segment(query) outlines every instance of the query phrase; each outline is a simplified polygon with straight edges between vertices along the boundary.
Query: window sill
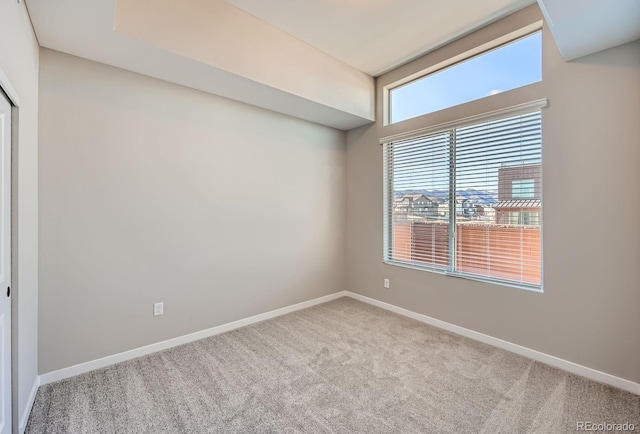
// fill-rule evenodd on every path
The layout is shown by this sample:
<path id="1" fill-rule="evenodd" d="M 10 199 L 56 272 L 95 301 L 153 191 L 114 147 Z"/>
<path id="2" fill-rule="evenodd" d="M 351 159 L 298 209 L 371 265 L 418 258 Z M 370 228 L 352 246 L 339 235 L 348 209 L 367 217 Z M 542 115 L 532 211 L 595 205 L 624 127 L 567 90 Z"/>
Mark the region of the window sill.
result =
<path id="1" fill-rule="evenodd" d="M 452 277 L 459 278 L 508 287 L 535 292 L 539 293 L 543 293 L 543 286 L 516 282 L 466 273 L 453 271 L 443 268 L 434 268 L 400 261 L 390 260 L 383 260 L 384 264 L 433 273 Z"/>

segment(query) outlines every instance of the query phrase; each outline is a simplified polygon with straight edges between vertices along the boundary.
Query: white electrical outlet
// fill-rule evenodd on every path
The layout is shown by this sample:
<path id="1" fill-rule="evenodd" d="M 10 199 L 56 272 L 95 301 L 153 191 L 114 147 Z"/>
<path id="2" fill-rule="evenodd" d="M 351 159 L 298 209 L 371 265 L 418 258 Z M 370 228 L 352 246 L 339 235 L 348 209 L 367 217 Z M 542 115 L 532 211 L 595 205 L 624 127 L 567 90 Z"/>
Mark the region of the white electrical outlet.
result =
<path id="1" fill-rule="evenodd" d="M 160 303 L 154 303 L 154 316 L 164 315 L 163 314 L 163 302 L 158 302 Z"/>
<path id="2" fill-rule="evenodd" d="M 384 288 L 390 288 L 390 283 L 389 279 L 384 279 Z"/>

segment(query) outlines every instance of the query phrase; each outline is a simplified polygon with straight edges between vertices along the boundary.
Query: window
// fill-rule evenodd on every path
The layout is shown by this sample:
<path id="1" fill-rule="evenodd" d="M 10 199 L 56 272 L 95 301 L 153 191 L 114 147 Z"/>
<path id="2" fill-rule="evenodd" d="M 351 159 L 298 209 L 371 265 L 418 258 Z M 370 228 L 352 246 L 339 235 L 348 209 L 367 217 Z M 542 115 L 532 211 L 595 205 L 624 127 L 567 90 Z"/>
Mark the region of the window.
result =
<path id="1" fill-rule="evenodd" d="M 512 198 L 534 198 L 534 179 L 527 179 L 525 180 L 512 180 Z"/>
<path id="2" fill-rule="evenodd" d="M 539 212 L 515 211 L 510 211 L 509 214 L 509 224 L 514 225 L 539 225 Z"/>
<path id="3" fill-rule="evenodd" d="M 384 259 L 387 263 L 540 290 L 542 282 L 541 216 L 542 196 L 542 177 L 541 108 L 545 103 L 534 103 L 527 110 L 515 112 L 507 110 L 501 115 L 492 114 L 489 120 L 469 120 L 442 130 L 410 133 L 397 139 L 384 140 L 385 204 L 385 238 Z M 411 210 L 400 212 L 392 204 L 420 194 L 438 205 L 432 214 L 418 213 Z"/>
<path id="4" fill-rule="evenodd" d="M 389 95 L 389 123 L 395 123 L 485 97 L 531 84 L 542 80 L 542 40 L 541 31 L 534 33 L 468 59 L 391 89 Z"/>

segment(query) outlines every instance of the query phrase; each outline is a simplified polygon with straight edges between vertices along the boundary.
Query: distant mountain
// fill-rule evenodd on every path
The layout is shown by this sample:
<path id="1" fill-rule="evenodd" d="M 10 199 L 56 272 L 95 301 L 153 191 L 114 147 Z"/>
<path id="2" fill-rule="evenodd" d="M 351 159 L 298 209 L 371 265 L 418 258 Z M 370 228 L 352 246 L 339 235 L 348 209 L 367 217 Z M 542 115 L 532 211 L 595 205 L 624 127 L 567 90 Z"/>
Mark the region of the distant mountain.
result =
<path id="1" fill-rule="evenodd" d="M 486 205 L 491 205 L 497 203 L 497 192 L 489 190 L 479 190 L 471 188 L 464 190 L 459 190 L 457 193 L 457 197 L 463 197 L 475 204 Z M 432 190 L 422 189 L 407 189 L 407 190 L 394 191 L 394 197 L 399 198 L 409 194 L 423 194 L 429 198 L 434 199 L 438 202 L 444 202 L 449 199 L 449 194 L 448 190 L 436 189 Z"/>
<path id="2" fill-rule="evenodd" d="M 465 190 L 460 191 L 456 192 L 458 197 L 464 197 L 468 199 L 475 204 L 490 205 L 494 204 L 498 202 L 497 197 L 497 192 L 488 190 L 479 190 L 470 188 Z"/>

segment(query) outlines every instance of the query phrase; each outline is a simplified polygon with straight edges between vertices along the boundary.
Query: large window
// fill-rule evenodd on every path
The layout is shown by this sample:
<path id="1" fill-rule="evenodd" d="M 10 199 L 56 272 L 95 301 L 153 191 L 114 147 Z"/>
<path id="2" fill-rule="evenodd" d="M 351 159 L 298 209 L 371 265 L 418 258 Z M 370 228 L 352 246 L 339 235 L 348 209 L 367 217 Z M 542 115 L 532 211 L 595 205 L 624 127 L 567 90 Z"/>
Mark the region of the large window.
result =
<path id="1" fill-rule="evenodd" d="M 394 87 L 389 91 L 390 107 L 389 123 L 395 123 L 471 101 L 541 81 L 542 77 L 542 35 L 539 31 L 466 60 L 449 66 L 412 81 Z"/>
<path id="2" fill-rule="evenodd" d="M 385 201 L 385 242 L 384 261 L 389 263 L 540 290 L 542 282 L 541 214 L 542 206 L 542 174 L 541 107 L 545 103 L 539 102 L 517 112 L 507 111 L 501 116 L 494 113 L 486 120 L 473 120 L 434 131 L 408 134 L 399 139 L 392 139 L 384 143 Z"/>

